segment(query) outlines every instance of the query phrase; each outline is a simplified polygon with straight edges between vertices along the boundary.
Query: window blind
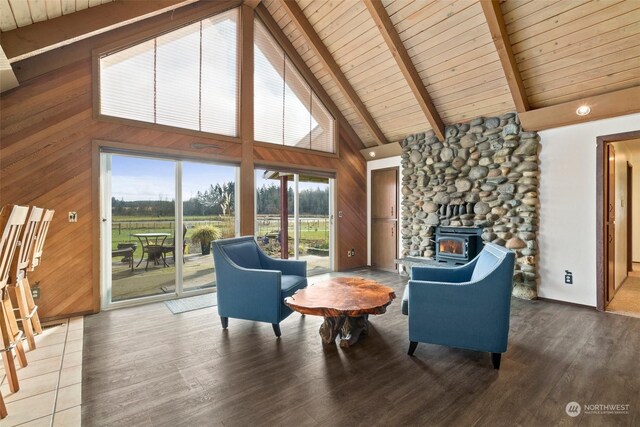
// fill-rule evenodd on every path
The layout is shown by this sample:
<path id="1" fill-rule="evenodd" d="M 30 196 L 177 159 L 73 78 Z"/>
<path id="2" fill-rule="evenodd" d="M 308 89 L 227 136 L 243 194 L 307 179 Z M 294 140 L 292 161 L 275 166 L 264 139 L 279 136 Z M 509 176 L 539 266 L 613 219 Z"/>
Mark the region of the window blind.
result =
<path id="1" fill-rule="evenodd" d="M 334 134 L 334 119 L 293 64 L 262 22 L 255 20 L 254 31 L 254 131 L 256 141 L 335 153 Z"/>
<path id="2" fill-rule="evenodd" d="M 100 114 L 232 136 L 237 136 L 237 106 L 239 60 L 237 48 L 238 40 L 237 29 L 239 11 L 235 9 L 170 32 L 156 38 L 105 56 L 100 59 Z"/>

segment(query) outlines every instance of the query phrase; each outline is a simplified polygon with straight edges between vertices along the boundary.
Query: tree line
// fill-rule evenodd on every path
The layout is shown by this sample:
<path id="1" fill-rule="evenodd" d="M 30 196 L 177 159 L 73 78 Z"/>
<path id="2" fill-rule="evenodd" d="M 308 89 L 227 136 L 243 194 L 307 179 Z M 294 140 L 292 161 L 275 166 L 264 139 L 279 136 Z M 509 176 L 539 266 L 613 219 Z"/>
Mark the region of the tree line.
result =
<path id="1" fill-rule="evenodd" d="M 183 216 L 235 215 L 235 182 L 227 182 L 222 184 L 211 185 L 206 191 L 196 193 L 196 196 L 184 201 Z M 175 201 L 159 200 L 148 200 L 130 201 L 118 200 L 112 197 L 112 215 L 117 216 L 150 217 L 173 217 L 175 213 Z M 301 215 L 326 215 L 329 211 L 329 188 L 301 189 L 299 197 L 299 211 Z M 265 184 L 257 190 L 256 206 L 259 214 L 277 215 L 280 211 L 280 193 L 279 186 L 272 184 Z M 288 188 L 288 200 L 289 214 L 293 215 L 294 201 L 293 188 Z"/>

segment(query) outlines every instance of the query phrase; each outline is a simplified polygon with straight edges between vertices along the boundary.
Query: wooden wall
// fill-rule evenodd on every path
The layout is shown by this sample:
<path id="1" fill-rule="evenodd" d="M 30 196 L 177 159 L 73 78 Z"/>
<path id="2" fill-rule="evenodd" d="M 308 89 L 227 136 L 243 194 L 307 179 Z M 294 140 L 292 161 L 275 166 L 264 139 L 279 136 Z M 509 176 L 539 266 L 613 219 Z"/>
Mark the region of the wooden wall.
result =
<path id="1" fill-rule="evenodd" d="M 93 258 L 100 246 L 93 228 L 101 220 L 93 214 L 92 177 L 99 172 L 92 167 L 95 139 L 126 143 L 134 147 L 175 150 L 194 157 L 203 157 L 202 151 L 191 149 L 193 143 L 214 143 L 221 148 L 219 156 L 240 160 L 242 144 L 185 133 L 93 119 L 92 74 L 91 60 L 86 59 L 28 81 L 0 96 L 1 121 L 0 140 L 0 204 L 15 203 L 55 209 L 56 213 L 45 248 L 42 265 L 33 275 L 32 281 L 41 281 L 41 297 L 38 301 L 42 317 L 49 318 L 95 311 L 99 288 L 99 271 L 94 267 Z M 343 218 L 337 220 L 338 268 L 342 270 L 366 265 L 366 165 L 355 144 L 340 137 L 340 158 L 255 146 L 254 153 L 256 160 L 285 163 L 290 165 L 320 167 L 337 171 L 337 210 L 343 211 Z M 67 211 L 78 211 L 78 223 L 67 223 Z M 355 248 L 357 256 L 347 258 L 347 248 Z"/>

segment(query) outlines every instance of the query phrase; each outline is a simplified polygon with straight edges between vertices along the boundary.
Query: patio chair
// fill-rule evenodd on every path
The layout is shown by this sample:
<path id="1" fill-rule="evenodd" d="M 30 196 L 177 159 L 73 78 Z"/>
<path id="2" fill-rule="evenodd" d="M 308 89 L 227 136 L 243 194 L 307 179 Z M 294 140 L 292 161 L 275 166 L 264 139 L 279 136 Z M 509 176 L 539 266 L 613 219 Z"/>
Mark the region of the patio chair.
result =
<path id="1" fill-rule="evenodd" d="M 227 329 L 229 317 L 248 320 L 271 323 L 276 336 L 280 337 L 281 333 L 279 323 L 292 313 L 291 309 L 284 304 L 284 299 L 307 285 L 306 261 L 274 259 L 264 254 L 252 236 L 218 240 L 212 243 L 216 277 L 218 309 L 223 329 Z"/>
<path id="2" fill-rule="evenodd" d="M 174 265 L 175 263 L 175 238 L 169 240 L 169 244 L 162 246 L 162 255 L 166 265 L 166 257 L 168 253 L 171 253 L 174 259 Z M 183 223 L 183 259 L 182 257 L 183 263 L 185 262 L 184 253 L 186 249 L 187 244 L 186 240 L 187 228 Z"/>

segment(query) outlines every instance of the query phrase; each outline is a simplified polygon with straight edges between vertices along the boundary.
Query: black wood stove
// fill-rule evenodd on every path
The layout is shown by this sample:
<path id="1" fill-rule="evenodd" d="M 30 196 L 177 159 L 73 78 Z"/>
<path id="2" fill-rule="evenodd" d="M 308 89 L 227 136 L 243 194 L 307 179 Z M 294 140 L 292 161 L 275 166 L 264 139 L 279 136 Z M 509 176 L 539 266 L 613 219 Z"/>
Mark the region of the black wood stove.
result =
<path id="1" fill-rule="evenodd" d="M 481 237 L 482 229 L 474 227 L 437 227 L 435 244 L 436 248 L 436 261 L 456 265 L 461 265 L 465 264 L 474 258 L 482 249 L 484 245 Z"/>

